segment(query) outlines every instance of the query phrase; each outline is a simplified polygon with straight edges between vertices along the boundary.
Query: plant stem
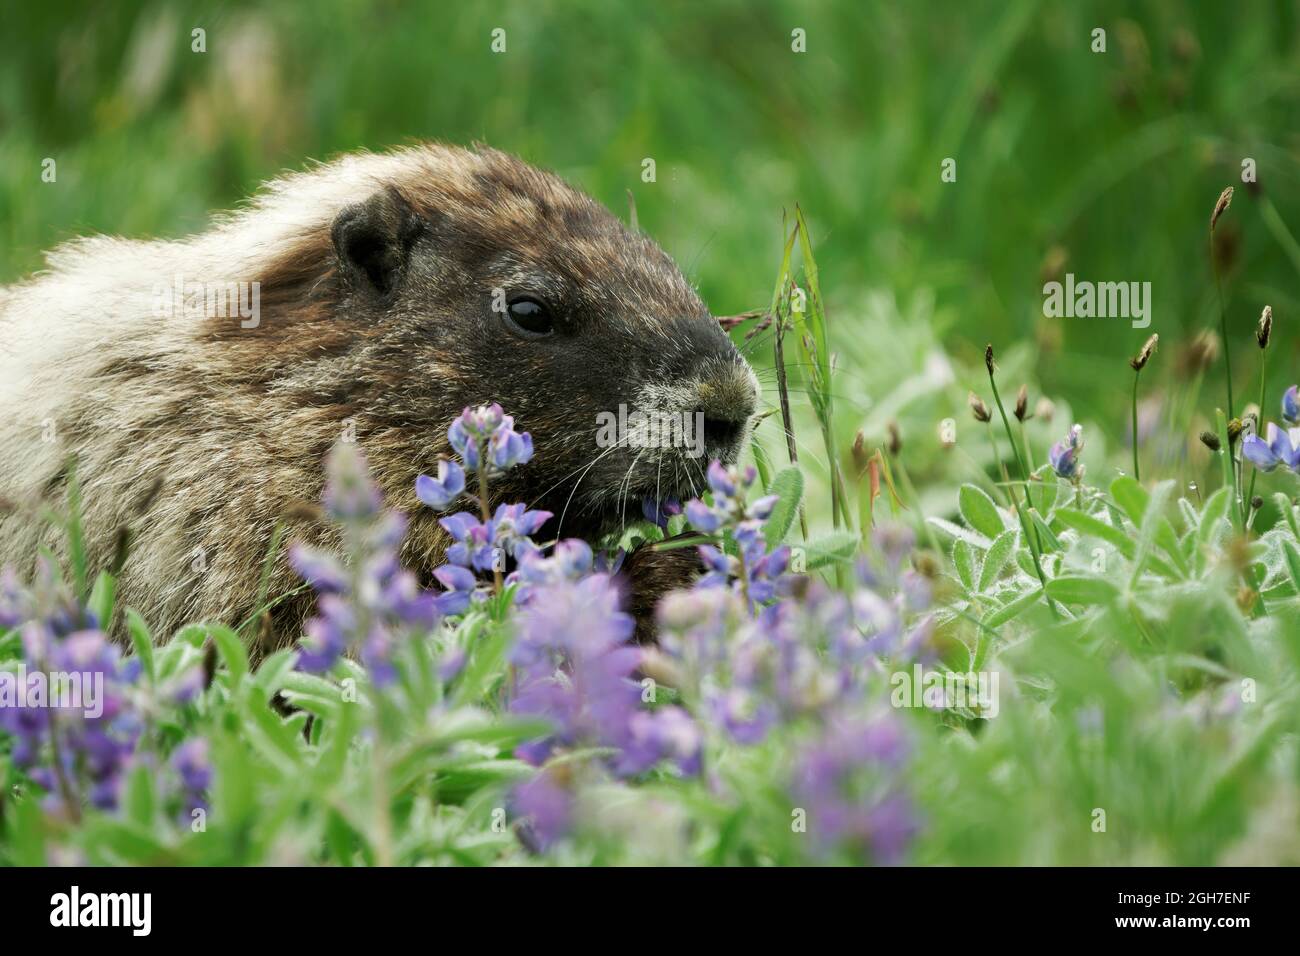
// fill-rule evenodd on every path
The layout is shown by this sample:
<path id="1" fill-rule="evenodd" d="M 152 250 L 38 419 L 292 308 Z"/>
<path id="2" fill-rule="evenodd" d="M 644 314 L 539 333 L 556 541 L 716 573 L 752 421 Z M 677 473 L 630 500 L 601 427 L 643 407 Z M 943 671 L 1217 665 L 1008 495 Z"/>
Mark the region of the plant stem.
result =
<path id="1" fill-rule="evenodd" d="M 1232 505 L 1236 506 L 1231 509 L 1240 531 L 1243 527 L 1240 493 L 1237 483 L 1232 444 L 1229 438 L 1228 431 L 1227 418 L 1222 409 L 1216 409 L 1216 423 L 1221 446 L 1221 467 L 1224 485 L 1230 488 L 1233 499 Z"/>
<path id="2" fill-rule="evenodd" d="M 1053 599 L 1047 593 L 1047 581 L 1042 569 L 1036 532 L 1030 525 L 1028 518 L 1023 511 L 1013 483 L 1010 478 L 998 451 L 991 423 L 989 429 L 989 437 L 999 469 L 1006 479 L 1007 492 L 1010 497 L 1020 523 L 1026 542 L 1029 546 L 1035 571 L 1042 585 L 1045 599 L 1054 615 L 1059 618 L 1060 612 Z"/>
<path id="3" fill-rule="evenodd" d="M 1221 338 L 1222 338 L 1227 396 L 1227 414 L 1230 419 L 1234 414 L 1234 406 L 1230 353 L 1230 343 L 1227 330 L 1226 315 L 1220 272 L 1214 249 L 1214 232 L 1211 228 L 1209 247 L 1212 269 L 1214 274 L 1220 309 Z"/>
<path id="4" fill-rule="evenodd" d="M 785 436 L 789 461 L 794 465 L 799 464 L 788 395 L 788 384 L 783 352 L 784 329 L 778 304 L 772 316 L 775 366 L 776 371 L 783 431 Z M 801 499 L 798 511 L 802 537 L 805 542 L 809 539 L 809 532 L 805 507 Z"/>
<path id="5" fill-rule="evenodd" d="M 480 448 L 479 455 L 478 482 L 480 507 L 482 520 L 485 526 L 491 521 L 491 514 L 488 501 L 488 482 L 486 470 L 486 448 Z M 499 566 L 498 556 L 495 552 L 493 556 L 494 594 L 500 594 L 503 588 L 503 579 L 502 572 Z"/>
<path id="6" fill-rule="evenodd" d="M 1262 419 L 1266 390 L 1266 369 L 1267 349 L 1261 349 L 1260 385 L 1258 406 L 1259 410 L 1256 427 L 1256 433 L 1258 434 L 1263 423 Z M 1247 504 L 1248 510 L 1254 497 L 1254 490 L 1258 469 L 1252 469 L 1249 489 L 1247 495 Z"/>
<path id="7" fill-rule="evenodd" d="M 1135 480 L 1140 481 L 1138 446 L 1138 415 L 1137 411 L 1138 399 L 1138 384 L 1140 377 L 1140 370 L 1135 370 L 1132 400 L 1132 452 L 1134 476 Z"/>
<path id="8" fill-rule="evenodd" d="M 1022 480 L 1027 482 L 1028 474 L 1028 469 L 1021 455 L 1020 450 L 1015 441 L 1013 433 L 996 385 L 995 377 L 990 369 L 989 377 L 995 402 L 1000 414 L 1007 436 L 1021 473 Z M 1028 495 L 1028 490 L 1026 485 L 1026 495 Z"/>

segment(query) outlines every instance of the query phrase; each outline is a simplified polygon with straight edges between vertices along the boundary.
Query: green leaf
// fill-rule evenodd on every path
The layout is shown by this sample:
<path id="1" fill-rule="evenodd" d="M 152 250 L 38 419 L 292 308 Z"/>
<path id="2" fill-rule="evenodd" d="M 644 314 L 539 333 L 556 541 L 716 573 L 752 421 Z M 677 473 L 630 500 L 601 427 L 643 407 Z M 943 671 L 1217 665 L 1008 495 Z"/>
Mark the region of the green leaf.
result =
<path id="1" fill-rule="evenodd" d="M 234 683 L 249 673 L 249 661 L 246 650 L 240 637 L 234 630 L 223 625 L 208 625 L 206 630 L 215 643 L 219 655 L 226 665 Z"/>
<path id="2" fill-rule="evenodd" d="M 855 552 L 859 539 L 856 533 L 846 531 L 834 532 L 810 542 L 804 546 L 806 558 L 805 569 L 811 570 L 834 563 L 851 559 Z"/>
<path id="3" fill-rule="evenodd" d="M 1132 581 L 1136 581 L 1144 568 L 1158 539 L 1167 536 L 1172 538 L 1172 530 L 1162 512 L 1174 486 L 1173 481 L 1167 480 L 1157 484 L 1149 499 L 1143 502 L 1143 519 L 1141 523 L 1133 562 Z M 1146 492 L 1139 487 L 1144 499 L 1146 499 Z M 1123 479 L 1117 479 L 1117 483 Z"/>
<path id="4" fill-rule="evenodd" d="M 982 623 L 988 627 L 994 629 L 1019 615 L 1042 599 L 1043 589 L 1039 587 L 1032 591 L 1023 593 L 996 610 L 985 616 Z"/>
<path id="5" fill-rule="evenodd" d="M 105 571 L 99 574 L 93 586 L 89 600 L 89 608 L 95 616 L 101 627 L 106 630 L 110 628 L 112 622 L 116 585 L 116 580 L 109 572 Z"/>
<path id="6" fill-rule="evenodd" d="M 772 479 L 768 487 L 768 493 L 777 495 L 778 499 L 764 528 L 764 535 L 769 549 L 778 546 L 785 538 L 796 517 L 804 490 L 804 482 L 801 470 L 794 466 L 789 466 L 778 472 Z"/>
<path id="7" fill-rule="evenodd" d="M 147 625 L 138 612 L 131 608 L 127 608 L 125 612 L 128 633 L 135 653 L 140 661 L 144 672 L 150 683 L 154 683 L 156 679 L 153 640 Z"/>
<path id="8" fill-rule="evenodd" d="M 996 505 L 986 493 L 973 484 L 963 484 L 959 491 L 959 511 L 970 528 L 991 540 L 995 538 L 1005 530 L 1006 526 Z"/>
<path id="9" fill-rule="evenodd" d="M 953 552 L 953 561 L 960 581 L 967 591 L 975 591 L 975 564 L 974 553 L 971 547 L 966 541 L 959 539 L 954 543 Z"/>
<path id="10" fill-rule="evenodd" d="M 1113 584 L 1105 579 L 1085 576 L 1063 576 L 1048 580 L 1047 591 L 1050 596 L 1065 604 L 1088 605 L 1104 605 L 1113 603 L 1119 596 L 1119 589 Z"/>
<path id="11" fill-rule="evenodd" d="M 985 557 L 979 574 L 978 587 L 979 592 L 986 591 L 997 579 L 1013 551 L 1017 540 L 1017 532 L 1013 529 L 1007 529 L 994 540 Z"/>
<path id="12" fill-rule="evenodd" d="M 987 550 L 991 545 L 991 540 L 983 535 L 962 527 L 942 518 L 936 517 L 928 517 L 927 522 L 956 539 L 962 540 L 982 550 Z"/>
<path id="13" fill-rule="evenodd" d="M 1225 486 L 1214 492 L 1206 502 L 1202 512 L 1202 516 L 1198 532 L 1198 538 L 1202 544 L 1208 543 L 1217 523 L 1222 520 L 1227 518 L 1230 505 L 1230 489 Z"/>
<path id="14" fill-rule="evenodd" d="M 1030 509 L 1028 514 L 1031 524 L 1037 535 L 1037 539 L 1041 552 L 1046 553 L 1064 550 L 1061 543 L 1055 534 L 1037 511 Z"/>
<path id="15" fill-rule="evenodd" d="M 302 761 L 299 736 L 295 729 L 266 704 L 256 698 L 246 697 L 247 704 L 243 709 L 245 718 L 240 732 L 258 753 L 288 776 L 296 774 Z"/>
<path id="16" fill-rule="evenodd" d="M 1057 510 L 1054 517 L 1063 524 L 1086 535 L 1100 539 L 1111 545 L 1123 556 L 1131 559 L 1135 550 L 1133 539 L 1122 531 L 1096 517 L 1072 508 L 1062 508 Z"/>
<path id="17" fill-rule="evenodd" d="M 1298 591 L 1300 591 L 1300 551 L 1295 542 L 1289 541 L 1283 542 L 1283 553 L 1290 576 Z"/>
<path id="18" fill-rule="evenodd" d="M 458 703 L 471 704 L 479 702 L 493 684 L 504 674 L 506 653 L 511 635 L 509 627 L 503 624 L 495 624 L 488 627 L 486 635 L 482 633 L 487 622 L 481 620 L 469 625 L 470 630 L 464 636 L 464 645 L 469 656 L 465 668 L 454 686 L 454 698 Z"/>
<path id="19" fill-rule="evenodd" d="M 1036 481 L 1032 480 L 1026 483 L 1027 494 L 1031 506 L 1044 515 L 1050 515 L 1058 499 L 1060 482 L 1053 473 L 1049 473 L 1045 480 Z"/>
<path id="20" fill-rule="evenodd" d="M 283 688 L 285 680 L 297 661 L 297 652 L 290 647 L 277 652 L 264 659 L 258 669 L 254 683 L 262 693 L 264 699 L 269 700 Z"/>
<path id="21" fill-rule="evenodd" d="M 13 864 L 24 867 L 43 867 L 47 865 L 45 842 L 48 825 L 40 800 L 35 799 L 19 799 L 5 804 L 5 815 L 0 820 L 0 832 L 5 838 L 1 843 L 7 843 L 6 859 Z"/>
<path id="22" fill-rule="evenodd" d="M 1289 527 L 1293 536 L 1300 539 L 1300 529 L 1297 524 L 1294 505 L 1288 496 L 1279 492 L 1273 496 L 1278 511 Z"/>
<path id="23" fill-rule="evenodd" d="M 127 777 L 123 802 L 125 816 L 145 829 L 149 829 L 153 826 L 156 809 L 156 797 L 154 789 L 155 774 L 146 764 L 140 764 L 131 770 Z"/>
<path id="24" fill-rule="evenodd" d="M 1121 475 L 1110 484 L 1110 495 L 1136 527 L 1141 527 L 1149 502 L 1149 496 L 1145 489 L 1131 476 Z"/>

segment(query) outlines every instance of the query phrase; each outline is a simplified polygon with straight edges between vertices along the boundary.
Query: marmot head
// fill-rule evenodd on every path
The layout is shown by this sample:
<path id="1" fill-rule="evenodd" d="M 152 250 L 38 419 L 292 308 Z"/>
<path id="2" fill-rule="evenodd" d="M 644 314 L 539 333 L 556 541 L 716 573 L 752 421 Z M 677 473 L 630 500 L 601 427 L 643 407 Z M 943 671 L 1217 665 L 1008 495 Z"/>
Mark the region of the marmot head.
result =
<path id="1" fill-rule="evenodd" d="M 747 440 L 760 393 L 753 372 L 669 257 L 648 238 L 625 227 L 603 207 L 555 176 L 498 151 L 423 147 L 394 154 L 392 163 L 367 172 L 353 202 L 332 215 L 328 244 L 315 247 L 329 262 L 325 271 L 280 262 L 278 274 L 297 273 L 296 282 L 263 284 L 263 304 L 271 312 L 261 331 L 271 390 L 294 392 L 309 405 L 333 407 L 355 420 L 357 436 L 392 499 L 413 509 L 413 479 L 447 453 L 446 428 L 463 407 L 498 401 L 534 439 L 533 462 L 512 471 L 491 496 L 497 500 L 520 500 L 556 513 L 545 535 L 594 537 L 640 515 L 642 500 L 702 494 L 709 459 L 734 462 Z M 296 316 L 276 330 L 276 303 Z"/>

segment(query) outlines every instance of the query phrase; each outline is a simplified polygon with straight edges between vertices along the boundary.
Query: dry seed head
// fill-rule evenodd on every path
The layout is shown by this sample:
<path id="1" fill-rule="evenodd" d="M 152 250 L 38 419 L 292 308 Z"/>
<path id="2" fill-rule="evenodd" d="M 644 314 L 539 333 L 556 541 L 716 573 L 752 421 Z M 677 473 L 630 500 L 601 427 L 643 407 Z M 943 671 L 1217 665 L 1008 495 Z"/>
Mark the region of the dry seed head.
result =
<path id="1" fill-rule="evenodd" d="M 1206 430 L 1200 434 L 1200 440 L 1207 448 L 1213 452 L 1219 452 L 1221 449 L 1221 442 L 1218 436 L 1214 432 Z"/>
<path id="2" fill-rule="evenodd" d="M 1180 350 L 1176 362 L 1176 371 L 1183 379 L 1189 379 L 1203 373 L 1214 365 L 1219 355 L 1219 340 L 1216 334 L 1208 330 L 1204 330 Z"/>
<path id="3" fill-rule="evenodd" d="M 1022 384 L 1017 394 L 1014 410 L 1014 414 L 1017 419 L 1023 423 L 1027 418 L 1032 417 L 1028 412 L 1027 403 L 1028 396 L 1027 391 L 1027 385 Z"/>
<path id="4" fill-rule="evenodd" d="M 886 449 L 891 456 L 897 456 L 901 450 L 902 445 L 900 429 L 897 422 L 891 420 L 887 425 L 888 440 L 886 445 Z"/>
<path id="5" fill-rule="evenodd" d="M 1260 348 L 1264 349 L 1268 347 L 1269 341 L 1271 334 L 1273 317 L 1271 306 L 1267 305 L 1263 309 L 1257 330 L 1257 341 Z"/>
<path id="6" fill-rule="evenodd" d="M 990 422 L 991 417 L 991 413 L 988 407 L 978 395 L 971 391 L 968 397 L 968 402 L 973 415 L 977 421 L 984 423 Z"/>
<path id="7" fill-rule="evenodd" d="M 1236 597 L 1236 602 L 1241 611 L 1245 614 L 1249 614 L 1253 608 L 1259 595 L 1257 591 L 1243 584 L 1238 590 Z"/>
<path id="8" fill-rule="evenodd" d="M 1131 366 L 1135 371 L 1141 371 L 1145 366 L 1155 351 L 1158 340 L 1158 334 L 1152 334 L 1135 357 L 1129 361 Z"/>
<path id="9" fill-rule="evenodd" d="M 994 361 L 993 346 L 990 344 L 986 345 L 985 354 L 985 361 L 986 367 L 990 376 L 994 375 Z"/>
<path id="10" fill-rule="evenodd" d="M 864 431 L 858 429 L 851 449 L 852 459 L 857 473 L 860 474 L 866 470 L 869 457 L 866 448 Z"/>
<path id="11" fill-rule="evenodd" d="M 1232 200 L 1234 191 L 1233 187 L 1229 186 L 1223 190 L 1218 199 L 1215 206 L 1210 223 L 1210 231 L 1213 232 L 1219 219 L 1229 208 Z"/>

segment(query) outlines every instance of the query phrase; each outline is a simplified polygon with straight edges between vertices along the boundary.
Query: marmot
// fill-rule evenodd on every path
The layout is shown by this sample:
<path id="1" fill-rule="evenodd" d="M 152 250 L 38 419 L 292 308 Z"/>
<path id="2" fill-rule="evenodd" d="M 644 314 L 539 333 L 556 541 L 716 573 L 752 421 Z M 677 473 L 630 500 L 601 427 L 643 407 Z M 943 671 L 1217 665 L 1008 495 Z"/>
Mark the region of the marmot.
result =
<path id="1" fill-rule="evenodd" d="M 65 536 L 42 512 L 63 505 L 72 461 L 79 481 L 90 574 L 110 565 L 123 527 L 133 527 L 131 554 L 119 576 L 118 605 L 138 609 L 162 641 L 183 624 L 207 620 L 239 625 L 255 612 L 264 561 L 277 522 L 285 522 L 287 539 L 329 546 L 333 532 L 301 505 L 320 500 L 326 452 L 344 433 L 358 441 L 390 506 L 410 516 L 402 560 L 424 575 L 441 563 L 447 539 L 433 512 L 414 498 L 415 479 L 449 453 L 445 429 L 462 408 L 497 401 L 534 437 L 536 456 L 493 487 L 495 501 L 523 501 L 555 513 L 538 538 L 599 536 L 640 514 L 641 498 L 701 494 L 708 459 L 735 460 L 747 439 L 760 396 L 755 375 L 674 263 L 657 245 L 556 176 L 496 150 L 427 144 L 380 154 L 353 154 L 271 182 L 241 210 L 219 217 L 206 233 L 170 242 L 98 237 L 68 241 L 47 255 L 47 270 L 0 291 L 0 494 L 10 509 L 0 519 L 0 563 L 28 573 L 43 546 L 66 558 Z M 703 449 L 600 446 L 601 424 L 623 407 L 703 417 Z M 257 653 L 297 640 L 310 598 L 280 604 L 261 630 Z M 273 566 L 269 594 L 283 595 L 301 584 L 282 554 Z M 653 574 L 681 581 L 680 568 Z"/>

